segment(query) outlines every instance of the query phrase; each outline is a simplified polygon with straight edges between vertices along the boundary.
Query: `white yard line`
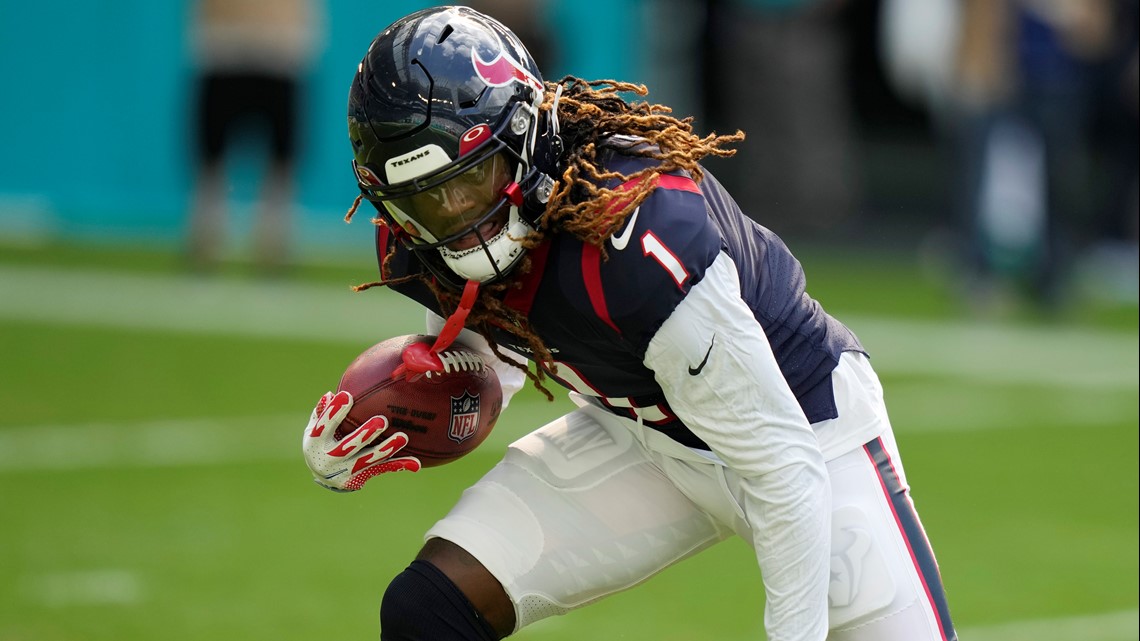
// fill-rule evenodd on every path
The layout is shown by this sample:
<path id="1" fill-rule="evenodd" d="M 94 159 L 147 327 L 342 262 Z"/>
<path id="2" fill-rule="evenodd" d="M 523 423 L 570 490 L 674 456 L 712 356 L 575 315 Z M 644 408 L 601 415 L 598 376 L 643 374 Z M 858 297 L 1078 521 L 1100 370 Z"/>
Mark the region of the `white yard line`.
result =
<path id="1" fill-rule="evenodd" d="M 295 462 L 301 474 L 304 470 L 300 449 L 301 435 L 307 416 L 282 415 L 248 418 L 230 418 L 63 425 L 17 426 L 0 428 L 0 473 L 45 472 L 99 469 L 149 468 L 232 465 L 261 461 Z M 521 435 L 504 428 L 492 433 L 482 447 L 487 454 L 502 452 L 509 443 Z"/>
<path id="2" fill-rule="evenodd" d="M 1140 637 L 1140 611 L 1133 609 L 1121 611 L 1057 618 L 1018 621 L 974 627 L 968 627 L 958 630 L 961 641 L 1137 641 Z"/>
<path id="3" fill-rule="evenodd" d="M 1021 384 L 1098 389 L 1137 389 L 1140 385 L 1140 333 L 1097 331 L 1084 329 L 1005 326 L 979 323 L 920 321 L 845 316 L 841 319 L 855 332 L 868 350 L 877 369 L 884 373 L 965 379 L 994 384 Z"/>
<path id="4" fill-rule="evenodd" d="M 31 601 L 53 608 L 65 608 L 79 606 L 129 606 L 143 601 L 146 590 L 141 578 L 132 571 L 121 569 L 100 569 L 79 571 L 62 571 L 24 577 L 20 583 L 21 590 Z"/>
<path id="5" fill-rule="evenodd" d="M 355 295 L 349 288 L 352 283 L 325 286 L 285 281 L 241 281 L 182 276 L 137 274 L 52 268 L 0 266 L 0 319 L 55 324 L 278 338 L 291 338 L 369 344 L 386 337 L 384 327 L 405 325 L 409 334 L 423 327 L 424 313 L 405 297 L 375 290 Z"/>
<path id="6" fill-rule="evenodd" d="M 274 282 L 219 280 L 192 277 L 0 265 L 0 319 L 55 324 L 346 342 L 364 346 L 399 332 L 422 332 L 423 312 L 416 304 L 394 293 L 374 290 L 355 295 L 347 288 L 282 281 Z M 843 315 L 842 319 L 861 337 L 880 373 L 969 379 L 984 383 L 1129 390 L 1140 388 L 1140 337 L 1137 332 L 1116 332 L 1066 328 L 1033 328 L 954 322 L 927 322 Z"/>
<path id="7" fill-rule="evenodd" d="M 176 420 L 130 423 L 21 427 L 8 427 L 0 430 L 0 473 L 13 472 L 152 467 L 192 466 L 242 463 L 263 460 L 278 461 L 294 459 L 301 465 L 300 442 L 305 417 L 284 416 L 247 419 L 226 419 Z"/>

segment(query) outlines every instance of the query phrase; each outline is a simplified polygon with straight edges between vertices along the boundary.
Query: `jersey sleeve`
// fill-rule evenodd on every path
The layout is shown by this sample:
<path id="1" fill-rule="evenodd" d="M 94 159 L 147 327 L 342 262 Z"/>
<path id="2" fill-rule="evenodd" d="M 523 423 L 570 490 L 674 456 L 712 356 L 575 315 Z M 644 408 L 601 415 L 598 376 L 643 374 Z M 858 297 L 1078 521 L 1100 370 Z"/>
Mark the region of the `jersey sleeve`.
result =
<path id="1" fill-rule="evenodd" d="M 643 361 L 652 371 L 676 415 L 739 477 L 744 496 L 741 507 L 753 533 L 752 544 L 761 570 L 767 596 L 765 618 L 769 640 L 778 641 L 820 641 L 827 636 L 827 597 L 829 574 L 831 493 L 823 456 L 809 423 L 780 370 L 763 329 L 741 298 L 736 267 L 727 254 L 721 254 L 651 339 Z"/>
<path id="2" fill-rule="evenodd" d="M 605 255 L 598 249 L 587 245 L 582 252 L 582 272 L 589 300 L 599 318 L 617 332 L 641 356 L 654 333 L 704 274 L 721 249 L 720 234 L 708 215 L 704 198 L 694 181 L 686 175 L 661 175 L 656 190 L 628 217 L 623 228 L 605 242 Z"/>

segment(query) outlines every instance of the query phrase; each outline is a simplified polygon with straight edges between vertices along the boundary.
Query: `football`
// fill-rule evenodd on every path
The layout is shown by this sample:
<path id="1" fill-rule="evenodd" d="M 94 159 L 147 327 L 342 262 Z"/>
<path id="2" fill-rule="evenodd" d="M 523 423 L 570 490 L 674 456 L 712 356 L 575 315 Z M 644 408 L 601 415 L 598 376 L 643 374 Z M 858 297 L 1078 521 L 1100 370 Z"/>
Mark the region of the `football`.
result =
<path id="1" fill-rule="evenodd" d="M 436 354 L 430 353 L 433 368 L 409 370 L 405 352 L 409 350 L 423 357 L 436 340 L 434 335 L 408 335 L 388 339 L 369 348 L 352 361 L 341 377 L 338 389 L 351 393 L 354 400 L 351 410 L 336 430 L 335 438 L 343 438 L 373 416 L 383 415 L 389 419 L 389 427 L 384 436 L 399 431 L 406 433 L 410 442 L 396 456 L 416 456 L 424 467 L 434 467 L 454 461 L 472 451 L 488 437 L 499 415 L 502 405 L 502 391 L 496 372 L 485 363 L 480 355 L 455 343 Z"/>

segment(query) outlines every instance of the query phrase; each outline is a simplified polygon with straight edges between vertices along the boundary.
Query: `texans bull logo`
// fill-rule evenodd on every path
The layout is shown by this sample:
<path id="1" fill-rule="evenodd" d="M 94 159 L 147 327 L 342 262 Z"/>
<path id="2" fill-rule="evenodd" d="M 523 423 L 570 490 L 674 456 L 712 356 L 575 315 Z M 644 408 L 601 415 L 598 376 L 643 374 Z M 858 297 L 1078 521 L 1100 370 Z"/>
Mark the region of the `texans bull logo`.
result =
<path id="1" fill-rule="evenodd" d="M 451 440 L 460 443 L 474 435 L 478 430 L 480 410 L 480 399 L 478 394 L 473 395 L 466 391 L 459 397 L 451 397 L 451 417 L 448 435 Z"/>
<path id="2" fill-rule="evenodd" d="M 498 55 L 489 62 L 481 59 L 477 51 L 473 47 L 472 52 L 472 63 L 477 73 L 486 84 L 493 87 L 504 86 L 514 81 L 534 88 L 540 95 L 543 91 L 543 84 L 534 75 L 524 68 L 518 62 L 506 55 L 504 51 L 500 51 Z"/>

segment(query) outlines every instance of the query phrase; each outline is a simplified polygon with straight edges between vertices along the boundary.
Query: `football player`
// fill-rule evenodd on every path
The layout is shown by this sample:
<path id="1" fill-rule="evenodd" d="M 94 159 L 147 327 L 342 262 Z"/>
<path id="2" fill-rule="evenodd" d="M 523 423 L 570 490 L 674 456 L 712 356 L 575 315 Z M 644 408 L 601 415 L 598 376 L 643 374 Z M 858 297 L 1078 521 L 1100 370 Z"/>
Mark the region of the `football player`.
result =
<path id="1" fill-rule="evenodd" d="M 502 638 L 545 617 L 562 614 L 638 584 L 678 561 L 732 536 L 742 536 L 754 549 L 766 594 L 764 622 L 771 641 L 948 641 L 956 638 L 935 558 L 912 502 L 878 380 L 857 337 L 806 293 L 802 267 L 776 234 L 753 221 L 700 164 L 702 157 L 732 155 L 726 146 L 742 136 L 695 135 L 690 123 L 661 106 L 624 98 L 645 88 L 615 81 L 545 81 L 523 44 L 498 21 L 465 7 L 437 7 L 403 17 L 376 36 L 360 64 L 349 93 L 348 130 L 361 197 L 375 205 L 380 281 L 426 306 L 431 335 L 468 314 L 460 340 L 483 353 L 500 374 L 506 399 L 529 381 L 545 391 L 552 382 L 567 388 L 579 409 L 526 435 L 427 532 L 421 553 L 387 587 L 380 609 L 381 640 L 477 641 Z M 318 483 L 336 490 L 356 489 L 381 472 L 420 469 L 420 461 L 398 451 L 405 439 L 379 433 L 368 447 L 337 447 L 332 430 L 352 402 L 323 397 L 304 432 L 304 453 Z"/>

